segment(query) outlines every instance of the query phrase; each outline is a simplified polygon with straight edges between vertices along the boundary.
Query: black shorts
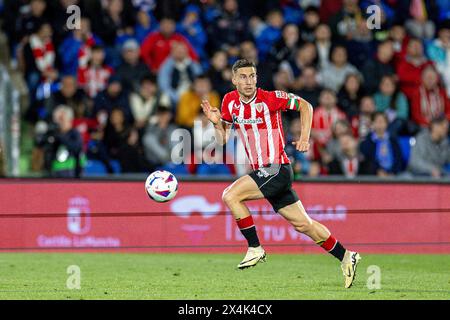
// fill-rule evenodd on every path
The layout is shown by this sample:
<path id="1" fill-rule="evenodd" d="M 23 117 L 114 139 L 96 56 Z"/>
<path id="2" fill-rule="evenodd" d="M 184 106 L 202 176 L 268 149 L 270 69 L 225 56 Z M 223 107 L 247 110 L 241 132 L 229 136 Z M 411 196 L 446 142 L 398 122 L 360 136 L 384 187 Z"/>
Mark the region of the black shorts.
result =
<path id="1" fill-rule="evenodd" d="M 249 175 L 256 183 L 264 196 L 271 204 L 275 212 L 284 207 L 297 202 L 299 199 L 296 193 L 292 188 L 292 183 L 294 176 L 292 168 L 290 164 L 272 164 L 252 172 Z"/>

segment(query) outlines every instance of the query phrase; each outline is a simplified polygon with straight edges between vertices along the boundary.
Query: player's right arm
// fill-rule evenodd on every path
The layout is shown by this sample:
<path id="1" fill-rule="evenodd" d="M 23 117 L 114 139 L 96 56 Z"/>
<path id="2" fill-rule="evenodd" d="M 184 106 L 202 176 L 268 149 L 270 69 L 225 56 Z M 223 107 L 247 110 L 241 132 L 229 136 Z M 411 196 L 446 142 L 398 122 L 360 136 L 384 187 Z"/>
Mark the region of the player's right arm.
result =
<path id="1" fill-rule="evenodd" d="M 216 139 L 220 145 L 226 144 L 229 138 L 230 134 L 231 124 L 227 121 L 222 120 L 221 112 L 217 108 L 213 108 L 210 104 L 208 100 L 203 100 L 201 104 L 202 109 L 206 116 L 213 124 L 215 129 L 215 133 Z"/>

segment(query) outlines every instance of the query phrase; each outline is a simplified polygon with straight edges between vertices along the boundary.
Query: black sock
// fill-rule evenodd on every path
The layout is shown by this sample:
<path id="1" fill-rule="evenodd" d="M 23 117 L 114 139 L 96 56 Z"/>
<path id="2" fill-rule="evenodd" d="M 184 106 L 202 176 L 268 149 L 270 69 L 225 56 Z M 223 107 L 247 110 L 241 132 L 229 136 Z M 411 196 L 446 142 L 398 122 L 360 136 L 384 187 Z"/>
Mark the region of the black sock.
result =
<path id="1" fill-rule="evenodd" d="M 334 248 L 330 251 L 328 252 L 331 254 L 335 257 L 340 261 L 342 261 L 344 257 L 346 249 L 345 249 L 339 241 L 338 240 Z"/>
<path id="2" fill-rule="evenodd" d="M 332 236 L 330 235 L 328 239 L 324 241 L 320 241 L 316 242 L 316 243 L 339 260 L 342 261 L 344 257 L 346 249 L 342 246 L 343 245 Z"/>
<path id="3" fill-rule="evenodd" d="M 260 246 L 260 244 L 256 230 L 256 227 L 254 226 L 248 228 L 240 230 L 243 235 L 246 239 L 249 247 L 256 247 Z"/>

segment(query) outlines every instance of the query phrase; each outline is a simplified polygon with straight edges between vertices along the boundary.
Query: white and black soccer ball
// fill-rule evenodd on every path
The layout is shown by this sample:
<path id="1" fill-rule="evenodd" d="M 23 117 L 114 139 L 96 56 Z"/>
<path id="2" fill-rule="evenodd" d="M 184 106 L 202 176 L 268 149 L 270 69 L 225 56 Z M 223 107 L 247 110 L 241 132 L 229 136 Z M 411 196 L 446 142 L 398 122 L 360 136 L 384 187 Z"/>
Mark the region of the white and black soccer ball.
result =
<path id="1" fill-rule="evenodd" d="M 145 189 L 148 196 L 153 200 L 157 202 L 166 202 L 174 198 L 177 193 L 178 189 L 178 182 L 175 176 L 171 173 L 167 171 L 163 170 L 159 170 L 150 174 L 147 178 L 145 184 Z"/>

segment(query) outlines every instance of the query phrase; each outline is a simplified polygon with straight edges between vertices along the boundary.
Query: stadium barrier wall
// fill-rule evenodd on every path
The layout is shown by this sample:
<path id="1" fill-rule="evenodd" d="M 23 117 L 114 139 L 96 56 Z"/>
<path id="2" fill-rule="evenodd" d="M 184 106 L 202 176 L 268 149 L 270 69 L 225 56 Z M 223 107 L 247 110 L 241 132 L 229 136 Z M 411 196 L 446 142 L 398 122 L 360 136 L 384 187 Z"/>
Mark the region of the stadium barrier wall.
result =
<path id="1" fill-rule="evenodd" d="M 241 252 L 247 247 L 233 219 L 221 200 L 222 191 L 228 186 L 230 182 L 180 182 L 178 195 L 171 202 L 158 204 L 146 196 L 143 182 L 79 181 L 18 181 L 0 181 L 0 251 L 107 251 L 196 252 Z M 450 184 L 320 183 L 298 182 L 294 186 L 311 217 L 325 224 L 339 240 L 349 247 L 366 253 L 450 253 Z M 269 253 L 311 253 L 323 252 L 310 239 L 298 233 L 280 216 L 274 213 L 266 200 L 249 202 L 261 240 Z"/>

